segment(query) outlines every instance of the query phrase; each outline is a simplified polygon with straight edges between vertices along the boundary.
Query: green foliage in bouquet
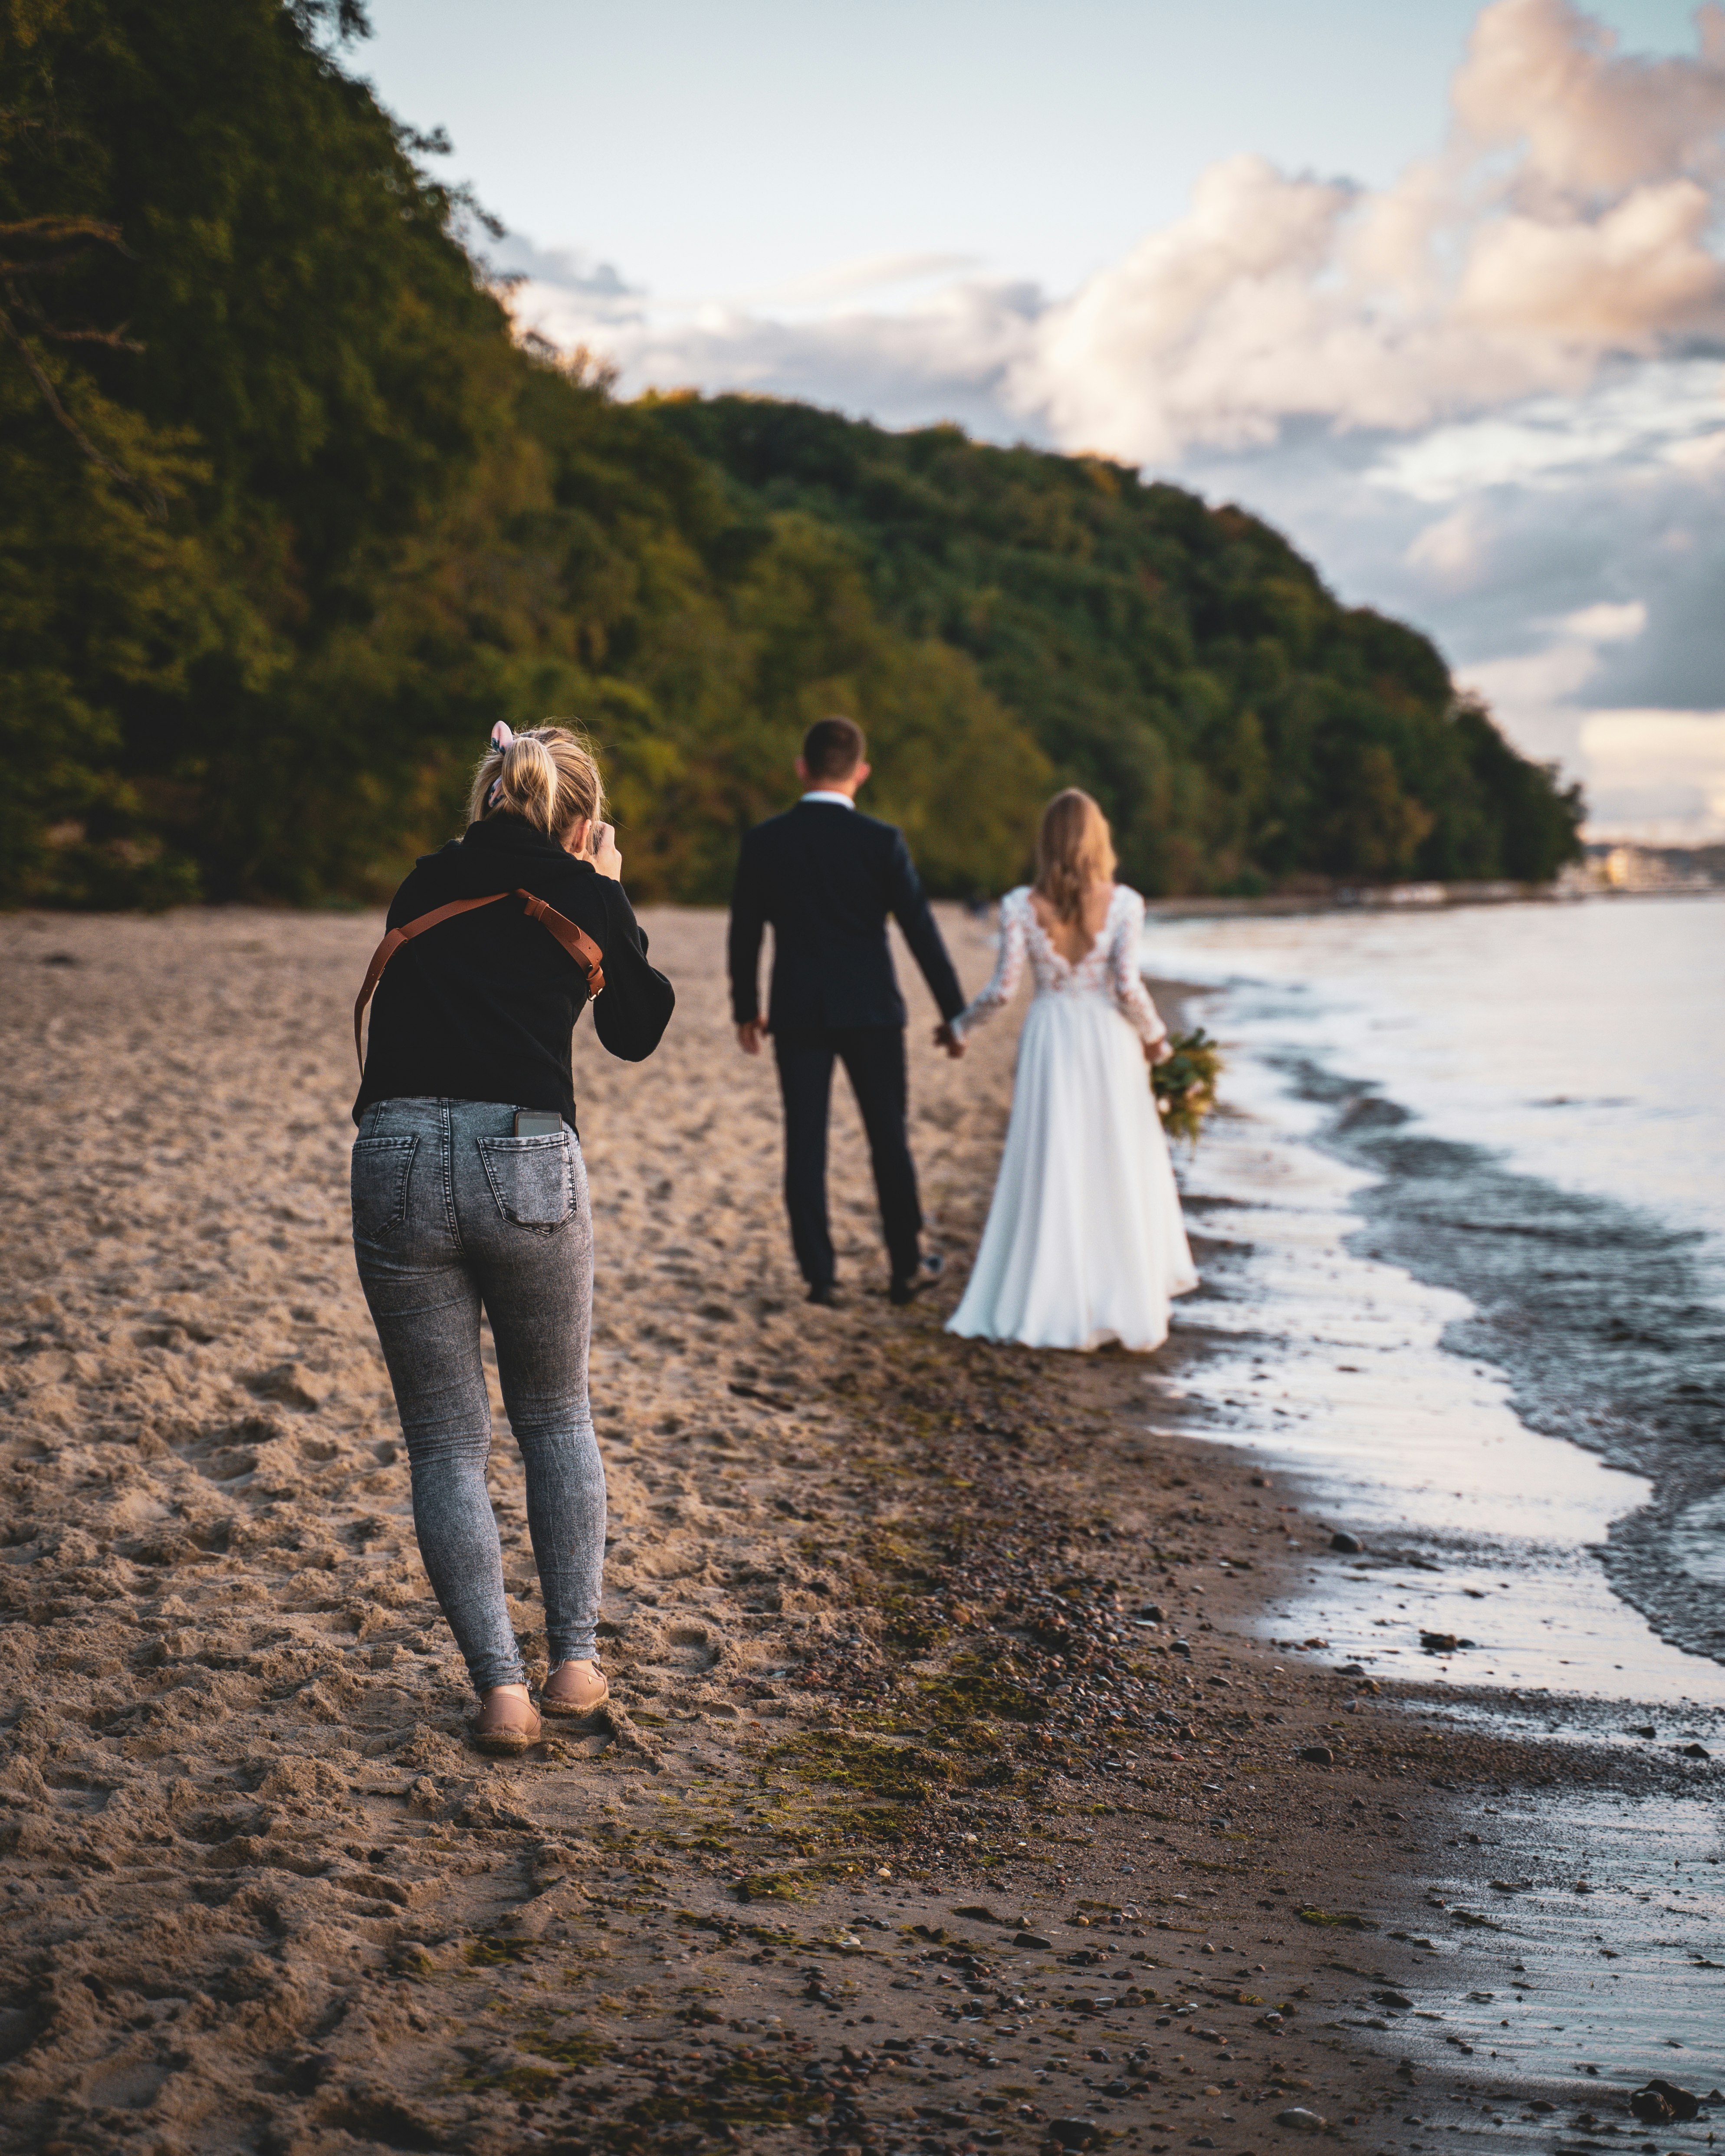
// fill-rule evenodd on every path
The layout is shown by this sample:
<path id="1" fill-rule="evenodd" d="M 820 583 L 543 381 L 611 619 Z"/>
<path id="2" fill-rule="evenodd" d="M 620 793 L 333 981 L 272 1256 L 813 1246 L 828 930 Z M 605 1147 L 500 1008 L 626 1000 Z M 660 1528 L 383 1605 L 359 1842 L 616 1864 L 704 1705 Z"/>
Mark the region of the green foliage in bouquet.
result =
<path id="1" fill-rule="evenodd" d="M 1195 1147 L 1205 1119 L 1216 1105 L 1216 1086 L 1224 1065 L 1219 1044 L 1201 1029 L 1171 1036 L 1172 1056 L 1151 1069 L 1152 1091 L 1168 1137 L 1183 1138 Z"/>

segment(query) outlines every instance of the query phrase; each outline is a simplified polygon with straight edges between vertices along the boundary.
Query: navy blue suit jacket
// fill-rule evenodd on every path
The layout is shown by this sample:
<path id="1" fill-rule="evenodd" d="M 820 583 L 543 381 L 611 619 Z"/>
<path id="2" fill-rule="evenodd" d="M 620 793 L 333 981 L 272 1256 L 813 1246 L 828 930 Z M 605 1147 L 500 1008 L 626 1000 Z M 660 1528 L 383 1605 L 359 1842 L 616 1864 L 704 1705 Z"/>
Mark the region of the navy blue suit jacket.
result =
<path id="1" fill-rule="evenodd" d="M 742 1025 L 759 1016 L 757 968 L 763 927 L 773 924 L 775 946 L 768 1023 L 774 1033 L 906 1024 L 906 1009 L 894 973 L 886 932 L 887 915 L 896 916 L 945 1019 L 963 1009 L 966 1001 L 902 836 L 897 829 L 839 804 L 806 801 L 751 830 L 743 842 L 732 897 L 729 938 L 729 965 L 734 1018 Z"/>

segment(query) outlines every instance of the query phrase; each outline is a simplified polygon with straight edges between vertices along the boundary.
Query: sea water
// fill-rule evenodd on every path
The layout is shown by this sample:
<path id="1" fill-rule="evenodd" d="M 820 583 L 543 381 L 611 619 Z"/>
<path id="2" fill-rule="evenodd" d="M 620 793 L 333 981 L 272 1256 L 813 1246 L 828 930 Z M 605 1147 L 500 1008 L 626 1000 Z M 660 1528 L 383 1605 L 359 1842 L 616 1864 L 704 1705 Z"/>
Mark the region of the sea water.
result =
<path id="1" fill-rule="evenodd" d="M 1250 1445 L 1299 1481 L 1311 1507 L 1366 1545 L 1353 1563 L 1309 1548 L 1305 1586 L 1268 1618 L 1276 1635 L 1327 1640 L 1327 1658 L 1507 1695 L 1662 1703 L 1664 1743 L 1725 1700 L 1725 900 L 1686 898 L 1152 921 L 1144 947 L 1147 971 L 1209 988 L 1196 1014 L 1227 1044 L 1226 1106 L 1181 1173 L 1207 1284 L 1176 1320 L 1212 1348 L 1186 1368 L 1183 1425 Z M 1429 1644 L 1446 1635 L 1471 1643 L 1447 1653 Z"/>
<path id="2" fill-rule="evenodd" d="M 1692 1788 L 1533 1789 L 1470 1799 L 1472 1835 L 1459 1857 L 1427 1851 L 1427 1933 L 1405 1979 L 1418 2009 L 1373 2041 L 1451 2081 L 1532 2081 L 1623 2123 L 1625 2092 L 1654 2072 L 1704 2093 L 1719 2080 L 1722 1870 L 1715 1764 L 1682 1755 L 1725 1751 L 1725 899 L 1685 899 L 1152 921 L 1146 970 L 1209 988 L 1190 1013 L 1225 1042 L 1224 1110 L 1178 1164 L 1204 1287 L 1179 1306 L 1159 1383 L 1177 1388 L 1176 1426 L 1244 1446 L 1273 1482 L 1261 1511 L 1298 1568 L 1260 1624 L 1287 1653 L 1409 1682 L 1402 1712 L 1556 1742 L 1660 1750 Z M 1549 2121 L 1492 2110 L 1492 2146 L 1547 2145 Z M 1705 2120 L 1661 2131 L 1660 2149 L 1699 2144 Z M 1480 1894 L 1481 1871 L 1515 1876 L 1517 1891 Z"/>
<path id="3" fill-rule="evenodd" d="M 1151 970 L 1227 987 L 1226 1017 L 1254 1055 L 1290 1048 L 1379 1084 L 1435 1134 L 1497 1147 L 1524 1170 L 1707 1231 L 1716 1262 L 1725 1255 L 1725 893 L 1712 896 L 1153 921 L 1145 942 Z"/>

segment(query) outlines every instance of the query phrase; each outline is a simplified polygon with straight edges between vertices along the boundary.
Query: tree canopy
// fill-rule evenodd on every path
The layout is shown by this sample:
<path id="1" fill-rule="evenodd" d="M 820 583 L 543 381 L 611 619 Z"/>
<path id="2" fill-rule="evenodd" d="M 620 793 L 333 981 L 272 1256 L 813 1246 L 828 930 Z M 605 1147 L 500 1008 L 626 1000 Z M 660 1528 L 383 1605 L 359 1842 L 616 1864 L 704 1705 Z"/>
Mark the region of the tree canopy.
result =
<path id="1" fill-rule="evenodd" d="M 1517 753 L 1413 629 L 1335 601 L 1311 566 L 1259 520 L 1099 459 L 977 444 L 951 426 L 895 434 L 798 403 L 733 397 L 618 398 L 603 370 L 519 343 L 477 254 L 479 212 L 426 174 L 429 141 L 398 123 L 341 64 L 341 42 L 364 27 L 353 0 L 0 0 L 0 898 L 12 903 L 158 904 L 177 898 L 372 899 L 459 825 L 466 776 L 494 720 L 582 719 L 595 736 L 616 795 L 632 886 L 642 896 L 721 899 L 741 829 L 782 803 L 799 732 L 824 711 L 850 711 L 868 728 L 877 773 L 868 805 L 903 824 L 936 889 L 999 889 L 1022 871 L 1040 801 L 1061 782 L 1089 786 L 1113 817 L 1125 873 L 1149 891 L 1256 889 L 1295 879 L 1548 875 L 1574 850 L 1579 799 Z"/>

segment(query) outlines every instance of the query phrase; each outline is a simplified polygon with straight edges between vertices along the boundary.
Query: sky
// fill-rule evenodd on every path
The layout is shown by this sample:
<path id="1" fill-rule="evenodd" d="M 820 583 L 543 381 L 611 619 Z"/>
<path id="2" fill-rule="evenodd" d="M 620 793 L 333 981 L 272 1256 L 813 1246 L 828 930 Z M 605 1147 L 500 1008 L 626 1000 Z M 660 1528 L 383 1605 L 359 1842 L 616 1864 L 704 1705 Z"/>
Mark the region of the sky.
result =
<path id="1" fill-rule="evenodd" d="M 374 37 L 350 57 L 400 118 L 453 140 L 433 169 L 467 183 L 507 229 L 490 259 L 520 279 L 511 300 L 521 328 L 614 359 L 622 393 L 690 385 L 801 397 L 897 427 L 956 418 L 978 437 L 1105 454 L 1262 514 L 1290 535 L 1346 602 L 1380 606 L 1425 629 L 1520 746 L 1584 782 L 1594 835 L 1688 843 L 1725 837 L 1725 7 L 1557 0 L 809 0 L 599 8 L 574 0 L 371 0 Z"/>

